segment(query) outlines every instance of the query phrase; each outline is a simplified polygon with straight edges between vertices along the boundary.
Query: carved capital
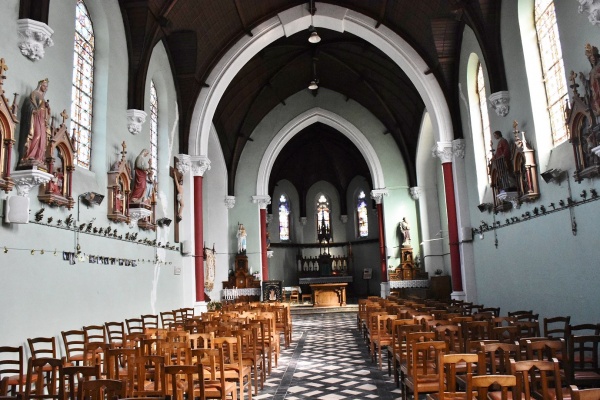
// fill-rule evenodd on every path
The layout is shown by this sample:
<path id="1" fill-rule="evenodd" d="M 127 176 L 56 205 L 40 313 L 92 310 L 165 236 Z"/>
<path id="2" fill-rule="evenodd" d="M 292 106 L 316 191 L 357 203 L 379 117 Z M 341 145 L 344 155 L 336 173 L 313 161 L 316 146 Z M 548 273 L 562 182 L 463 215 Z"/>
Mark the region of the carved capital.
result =
<path id="1" fill-rule="evenodd" d="M 136 135 L 140 133 L 147 116 L 147 113 L 142 110 L 133 109 L 129 109 L 127 112 L 127 124 L 128 130 L 132 135 Z"/>
<path id="2" fill-rule="evenodd" d="M 236 200 L 235 196 L 231 196 L 227 195 L 229 196 L 225 196 L 224 202 L 227 209 L 232 209 L 235 205 L 235 200 Z"/>
<path id="3" fill-rule="evenodd" d="M 271 200 L 270 196 L 266 195 L 255 195 L 257 196 L 252 196 L 252 201 L 254 204 L 258 204 L 260 209 L 266 209 L 269 204 L 271 204 Z"/>
<path id="4" fill-rule="evenodd" d="M 190 171 L 191 165 L 191 158 L 189 155 L 185 154 L 178 154 L 176 157 L 175 167 L 181 175 L 185 175 L 186 173 Z"/>
<path id="5" fill-rule="evenodd" d="M 138 207 L 140 208 L 130 208 L 129 211 L 129 217 L 131 221 L 131 226 L 135 225 L 138 220 L 143 219 L 150 216 L 152 213 L 152 211 L 143 207 Z"/>
<path id="6" fill-rule="evenodd" d="M 211 169 L 211 163 L 207 156 L 190 156 L 191 163 L 191 167 L 193 176 L 203 176 L 206 171 Z"/>
<path id="7" fill-rule="evenodd" d="M 452 142 L 437 142 L 432 149 L 432 156 L 440 158 L 442 163 L 447 163 L 452 162 L 452 158 L 453 154 L 452 149 Z"/>
<path id="8" fill-rule="evenodd" d="M 307 222 L 307 217 L 301 217 L 300 216 L 299 221 L 302 226 L 305 226 Z"/>
<path id="9" fill-rule="evenodd" d="M 17 195 L 24 197 L 28 197 L 29 193 L 32 188 L 48 182 L 53 178 L 53 175 L 36 169 L 32 169 L 30 170 L 20 170 L 12 172 L 11 176 L 14 183 L 17 189 Z"/>
<path id="10" fill-rule="evenodd" d="M 580 14 L 588 13 L 588 20 L 592 25 L 596 25 L 600 24 L 600 1 L 596 0 L 579 0 L 579 6 L 578 10 Z"/>
<path id="11" fill-rule="evenodd" d="M 490 102 L 491 107 L 495 110 L 497 115 L 503 117 L 507 116 L 510 110 L 510 96 L 508 91 L 500 91 L 490 95 L 488 99 Z"/>
<path id="12" fill-rule="evenodd" d="M 375 199 L 376 204 L 381 204 L 383 201 L 383 197 L 388 195 L 389 193 L 387 189 L 375 189 L 371 191 L 370 196 L 374 201 Z"/>
<path id="13" fill-rule="evenodd" d="M 409 189 L 411 197 L 414 200 L 418 200 L 423 192 L 421 188 L 417 186 L 409 188 Z"/>
<path id="14" fill-rule="evenodd" d="M 348 222 L 348 215 L 340 215 L 340 221 L 345 224 Z"/>
<path id="15" fill-rule="evenodd" d="M 53 46 L 54 42 L 51 38 L 53 31 L 47 24 L 37 21 L 29 19 L 21 19 L 17 21 L 18 35 L 18 46 L 22 54 L 29 59 L 34 62 L 43 58 L 45 54 L 45 48 Z"/>
<path id="16" fill-rule="evenodd" d="M 459 158 L 464 159 L 465 154 L 466 142 L 464 139 L 456 139 L 452 141 L 452 150 L 454 158 Z"/>

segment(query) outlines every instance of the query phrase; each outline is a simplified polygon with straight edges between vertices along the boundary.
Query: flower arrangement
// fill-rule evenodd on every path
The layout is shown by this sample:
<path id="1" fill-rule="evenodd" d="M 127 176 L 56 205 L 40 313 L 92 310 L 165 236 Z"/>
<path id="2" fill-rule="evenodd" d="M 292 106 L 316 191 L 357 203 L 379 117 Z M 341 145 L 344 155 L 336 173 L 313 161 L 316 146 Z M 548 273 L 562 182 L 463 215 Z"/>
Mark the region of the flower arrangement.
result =
<path id="1" fill-rule="evenodd" d="M 438 276 L 442 275 L 443 271 L 442 269 L 436 269 L 434 273 L 435 273 L 436 276 Z"/>
<path id="2" fill-rule="evenodd" d="M 207 309 L 210 311 L 218 311 L 222 309 L 222 303 L 217 301 L 212 301 L 207 304 Z"/>

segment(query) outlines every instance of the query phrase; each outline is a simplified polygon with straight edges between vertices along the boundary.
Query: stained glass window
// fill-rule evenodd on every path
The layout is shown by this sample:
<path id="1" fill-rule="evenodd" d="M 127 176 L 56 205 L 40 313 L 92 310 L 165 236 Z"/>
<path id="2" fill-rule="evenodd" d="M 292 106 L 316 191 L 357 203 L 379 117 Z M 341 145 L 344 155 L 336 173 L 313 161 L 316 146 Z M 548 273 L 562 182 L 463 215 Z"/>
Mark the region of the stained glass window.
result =
<path id="1" fill-rule="evenodd" d="M 151 80 L 150 85 L 150 147 L 151 163 L 151 167 L 156 171 L 158 167 L 158 152 L 157 148 L 158 140 L 158 98 L 154 81 Z M 155 174 L 155 182 L 157 179 L 157 174 Z"/>
<path id="2" fill-rule="evenodd" d="M 554 3 L 552 0 L 535 0 L 534 13 L 534 19 L 540 53 L 545 88 L 552 133 L 552 140 L 555 145 L 563 142 L 568 139 L 564 116 L 565 114 L 565 101 L 567 94 L 567 88 L 558 29 L 556 18 Z"/>
<path id="3" fill-rule="evenodd" d="M 318 199 L 317 206 L 317 234 L 324 233 L 331 234 L 330 215 L 329 203 L 326 197 L 322 193 Z"/>
<path id="4" fill-rule="evenodd" d="M 478 96 L 480 114 L 483 139 L 485 153 L 484 156 L 484 165 L 487 165 L 488 161 L 488 157 L 491 158 L 491 136 L 489 120 L 487 100 L 486 90 L 484 78 L 482 65 L 478 62 L 477 73 L 477 82 L 476 89 Z"/>
<path id="5" fill-rule="evenodd" d="M 282 194 L 279 200 L 279 236 L 281 241 L 285 241 L 290 240 L 289 224 L 290 220 L 290 209 L 288 200 L 286 196 Z"/>
<path id="6" fill-rule="evenodd" d="M 87 9 L 83 0 L 77 0 L 76 9 L 74 52 L 71 118 L 70 131 L 75 135 L 76 157 L 76 164 L 85 168 L 90 169 L 91 150 L 93 95 L 94 51 L 94 35 L 92 22 Z"/>
<path id="7" fill-rule="evenodd" d="M 358 196 L 357 209 L 357 213 L 358 227 L 359 237 L 368 237 L 368 215 L 367 204 L 365 198 L 366 197 L 364 191 L 361 191 Z"/>

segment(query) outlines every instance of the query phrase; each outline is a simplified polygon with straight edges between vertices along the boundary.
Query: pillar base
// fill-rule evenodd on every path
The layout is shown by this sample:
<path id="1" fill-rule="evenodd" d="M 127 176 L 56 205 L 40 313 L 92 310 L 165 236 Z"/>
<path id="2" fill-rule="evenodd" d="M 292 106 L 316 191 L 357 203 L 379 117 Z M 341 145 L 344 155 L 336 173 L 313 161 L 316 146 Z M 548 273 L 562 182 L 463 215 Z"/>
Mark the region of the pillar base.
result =
<path id="1" fill-rule="evenodd" d="M 466 298 L 466 293 L 463 291 L 453 291 L 451 294 L 451 298 L 454 300 L 460 300 L 464 301 Z"/>
<path id="2" fill-rule="evenodd" d="M 200 314 L 208 311 L 207 305 L 208 303 L 204 301 L 199 301 L 201 302 L 195 302 L 194 306 L 194 315 L 199 316 Z"/>
<path id="3" fill-rule="evenodd" d="M 380 296 L 383 298 L 387 298 L 390 294 L 390 286 L 389 282 L 381 282 L 381 292 Z"/>

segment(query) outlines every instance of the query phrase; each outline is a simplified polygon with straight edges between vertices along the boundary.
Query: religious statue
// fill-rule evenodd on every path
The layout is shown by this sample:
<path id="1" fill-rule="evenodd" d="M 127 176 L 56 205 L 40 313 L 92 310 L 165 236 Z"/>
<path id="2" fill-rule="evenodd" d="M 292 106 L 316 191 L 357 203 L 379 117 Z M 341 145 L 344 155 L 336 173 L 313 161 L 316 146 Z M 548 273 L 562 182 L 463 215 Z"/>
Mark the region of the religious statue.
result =
<path id="1" fill-rule="evenodd" d="M 403 240 L 402 245 L 404 245 L 409 246 L 410 244 L 411 239 L 410 234 L 410 227 L 405 217 L 404 217 L 400 223 L 400 228 L 402 235 Z"/>
<path id="2" fill-rule="evenodd" d="M 585 47 L 585 52 L 586 56 L 590 62 L 591 68 L 589 75 L 589 82 L 591 94 L 591 107 L 596 117 L 600 117 L 600 57 L 598 53 L 598 49 L 594 46 L 592 46 L 588 43 Z"/>
<path id="3" fill-rule="evenodd" d="M 496 148 L 493 153 L 490 163 L 494 166 L 490 170 L 495 169 L 497 172 L 497 178 L 495 182 L 499 191 L 516 190 L 516 182 L 511 160 L 511 147 L 508 141 L 503 137 L 501 132 L 498 130 L 493 133 L 494 139 L 497 140 Z"/>
<path id="4" fill-rule="evenodd" d="M 244 224 L 239 224 L 238 227 L 238 231 L 236 235 L 236 236 L 238 240 L 238 254 L 244 254 L 246 251 L 246 237 L 247 235 L 246 230 L 243 225 Z"/>
<path id="5" fill-rule="evenodd" d="M 39 81 L 36 89 L 32 91 L 30 95 L 23 105 L 21 120 L 21 132 L 22 150 L 21 165 L 32 166 L 36 166 L 45 165 L 46 148 L 50 134 L 50 109 L 49 102 L 45 99 L 45 95 L 48 89 L 48 79 L 44 79 Z"/>
<path id="6" fill-rule="evenodd" d="M 148 159 L 150 153 L 147 149 L 143 149 L 140 153 L 135 160 L 134 171 L 135 169 L 134 178 L 133 189 L 130 196 L 131 202 L 136 203 L 143 203 L 147 198 L 148 175 L 151 170 Z"/>
<path id="7" fill-rule="evenodd" d="M 54 194 L 61 195 L 62 197 L 63 193 L 63 182 L 64 176 L 62 172 L 60 166 L 55 172 L 54 170 L 53 176 L 49 182 L 49 191 Z"/>
<path id="8" fill-rule="evenodd" d="M 176 210 L 176 219 L 179 223 L 183 218 L 184 201 L 183 196 L 183 176 L 177 168 L 170 167 L 171 175 L 174 181 L 176 190 L 176 199 L 177 203 Z"/>

